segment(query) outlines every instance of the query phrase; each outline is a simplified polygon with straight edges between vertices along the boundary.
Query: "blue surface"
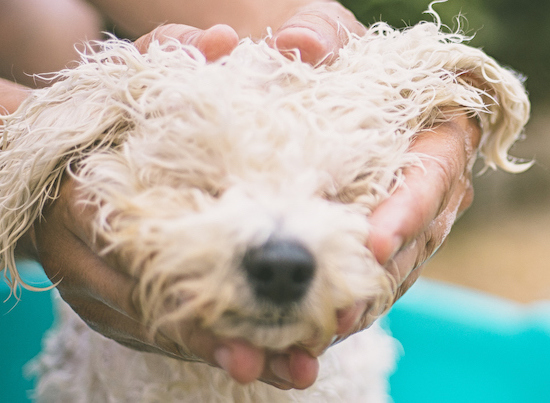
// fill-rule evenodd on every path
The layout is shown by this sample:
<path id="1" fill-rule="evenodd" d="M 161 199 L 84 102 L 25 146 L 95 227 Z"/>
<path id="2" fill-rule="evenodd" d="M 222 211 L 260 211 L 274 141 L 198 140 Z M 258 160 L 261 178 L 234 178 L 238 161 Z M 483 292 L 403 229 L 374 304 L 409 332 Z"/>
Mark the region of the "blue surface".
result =
<path id="1" fill-rule="evenodd" d="M 391 329 L 395 337 L 402 342 L 404 354 L 399 363 L 398 370 L 391 379 L 392 393 L 395 403 L 437 402 L 452 403 L 456 402 L 511 403 L 550 403 L 550 302 L 527 305 L 522 305 L 457 287 L 424 280 L 418 283 L 394 307 L 389 315 Z"/>
<path id="2" fill-rule="evenodd" d="M 528 305 L 521 305 L 469 290 L 432 281 L 421 280 L 394 307 L 388 316 L 392 334 L 402 343 L 403 351 L 397 371 L 390 379 L 394 403 L 550 403 L 550 302 Z M 20 301 L 14 306 L 15 300 L 11 298 L 0 306 L 0 401 L 12 403 L 28 402 L 27 392 L 34 384 L 22 376 L 22 366 L 40 351 L 41 336 L 53 322 L 50 292 L 36 292 L 24 291 Z M 43 286 L 47 284 L 39 266 L 25 263 L 18 265 L 32 284 Z M 0 298 L 4 301 L 10 293 L 8 287 L 0 281 Z"/>
<path id="3" fill-rule="evenodd" d="M 40 292 L 23 291 L 19 303 L 13 296 L 6 300 L 10 294 L 8 286 L 0 279 L 0 402 L 13 403 L 28 402 L 27 394 L 33 387 L 33 381 L 23 376 L 23 366 L 40 351 L 42 334 L 53 324 L 53 317 L 50 291 Z M 39 265 L 31 263 L 19 262 L 18 267 L 28 282 L 38 287 L 45 287 L 50 284 L 44 275 Z"/>

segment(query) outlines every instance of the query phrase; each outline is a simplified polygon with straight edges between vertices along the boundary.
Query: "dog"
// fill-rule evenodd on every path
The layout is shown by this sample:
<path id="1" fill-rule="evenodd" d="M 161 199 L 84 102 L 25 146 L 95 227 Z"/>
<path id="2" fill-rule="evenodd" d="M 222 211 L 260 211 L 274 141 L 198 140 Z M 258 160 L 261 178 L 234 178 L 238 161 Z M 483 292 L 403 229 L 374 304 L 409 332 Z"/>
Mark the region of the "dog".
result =
<path id="1" fill-rule="evenodd" d="M 62 176 L 71 175 L 79 185 L 84 202 L 97 208 L 93 231 L 105 242 L 100 252 L 124 255 L 130 275 L 138 279 L 138 305 L 151 329 L 189 319 L 196 320 L 220 337 L 240 338 L 260 347 L 278 350 L 312 341 L 329 344 L 336 327 L 335 312 L 363 299 L 372 302 L 376 316 L 392 305 L 395 285 L 365 245 L 369 234 L 369 214 L 401 184 L 403 169 L 421 164 L 421 156 L 408 151 L 412 141 L 458 112 L 477 117 L 483 130 L 480 151 L 488 166 L 516 172 L 524 166 L 508 157 L 508 150 L 521 133 L 529 115 L 529 102 L 520 78 L 481 51 L 465 45 L 465 36 L 447 31 L 436 20 L 397 30 L 381 22 L 368 27 L 364 36 L 349 35 L 349 41 L 330 65 L 311 66 L 271 49 L 265 41 L 242 40 L 232 54 L 209 64 L 196 49 L 173 42 L 151 44 L 146 54 L 140 54 L 131 44 L 114 38 L 101 43 L 101 51 L 84 53 L 79 67 L 60 71 L 53 86 L 35 91 L 15 114 L 3 118 L 3 148 L 0 157 L 2 215 L 0 234 L 2 265 L 13 289 L 25 285 L 16 268 L 13 253 L 18 239 L 38 219 L 47 201 L 56 198 Z M 381 402 L 389 400 L 387 379 L 394 367 L 398 346 L 377 323 L 327 350 L 321 358 L 321 373 L 315 384 L 306 390 L 283 391 L 259 382 L 241 386 L 222 371 L 200 362 L 187 362 L 129 349 L 89 329 L 69 307 L 59 300 L 59 319 L 34 367 L 40 378 L 36 391 L 39 401 L 55 402 L 194 402 L 323 401 Z M 364 317 L 357 329 L 369 325 Z"/>

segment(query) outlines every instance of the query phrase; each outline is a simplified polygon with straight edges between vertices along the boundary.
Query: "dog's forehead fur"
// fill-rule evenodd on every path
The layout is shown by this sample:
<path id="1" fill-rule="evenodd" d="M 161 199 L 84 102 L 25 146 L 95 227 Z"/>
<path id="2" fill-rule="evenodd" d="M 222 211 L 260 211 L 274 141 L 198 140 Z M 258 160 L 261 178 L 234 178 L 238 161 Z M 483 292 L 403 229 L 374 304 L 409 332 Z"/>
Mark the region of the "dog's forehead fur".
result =
<path id="1" fill-rule="evenodd" d="M 86 56 L 78 68 L 60 73 L 61 80 L 50 88 L 36 91 L 18 112 L 4 121 L 5 150 L 0 157 L 2 168 L 2 201 L 14 212 L 1 223 L 3 258 L 15 280 L 19 280 L 11 256 L 16 239 L 33 223 L 65 171 L 72 168 L 88 200 L 98 206 L 97 233 L 108 241 L 109 247 L 129 257 L 130 270 L 140 278 L 140 303 L 145 314 L 155 321 L 197 317 L 223 335 L 245 337 L 258 344 L 282 347 L 313 337 L 330 335 L 335 326 L 334 311 L 358 299 L 375 298 L 383 308 L 392 297 L 391 284 L 364 245 L 368 235 L 368 214 L 398 185 L 402 169 L 421 160 L 407 151 L 413 137 L 459 111 L 478 115 L 484 128 L 481 148 L 488 164 L 514 170 L 517 166 L 507 158 L 507 151 L 520 132 L 529 114 L 529 105 L 520 81 L 483 53 L 460 43 L 458 35 L 440 33 L 438 25 L 425 23 L 399 33 L 380 23 L 370 28 L 364 37 L 350 36 L 349 42 L 332 65 L 315 67 L 283 57 L 264 42 L 242 41 L 231 55 L 209 64 L 197 50 L 172 43 L 162 46 L 152 43 L 147 54 L 141 55 L 130 44 L 115 40 L 105 43 L 103 51 Z M 259 245 L 274 236 L 297 240 L 311 251 L 319 267 L 303 305 L 282 312 L 256 303 L 239 265 L 246 248 Z M 257 329 L 260 315 L 290 318 L 288 327 Z"/>

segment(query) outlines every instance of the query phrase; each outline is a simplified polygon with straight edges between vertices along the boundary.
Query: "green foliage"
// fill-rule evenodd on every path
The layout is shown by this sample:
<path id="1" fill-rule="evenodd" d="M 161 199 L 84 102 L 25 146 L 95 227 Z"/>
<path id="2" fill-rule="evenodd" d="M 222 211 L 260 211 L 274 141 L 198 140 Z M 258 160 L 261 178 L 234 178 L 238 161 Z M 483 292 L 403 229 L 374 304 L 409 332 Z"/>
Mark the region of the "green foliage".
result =
<path id="1" fill-rule="evenodd" d="M 445 3 L 435 4 L 434 8 L 442 18 L 443 23 L 455 30 L 460 20 L 460 27 L 467 35 L 475 35 L 470 44 L 483 49 L 502 63 L 510 66 L 528 77 L 527 87 L 533 99 L 548 99 L 550 76 L 550 0 L 530 0 L 526 1 L 508 0 L 449 0 Z M 342 4 L 354 12 L 360 21 L 368 25 L 377 21 L 385 21 L 396 27 L 403 27 L 414 24 L 422 20 L 433 21 L 432 15 L 422 13 L 427 9 L 431 0 L 341 0 Z M 458 14 L 465 17 L 457 20 Z"/>

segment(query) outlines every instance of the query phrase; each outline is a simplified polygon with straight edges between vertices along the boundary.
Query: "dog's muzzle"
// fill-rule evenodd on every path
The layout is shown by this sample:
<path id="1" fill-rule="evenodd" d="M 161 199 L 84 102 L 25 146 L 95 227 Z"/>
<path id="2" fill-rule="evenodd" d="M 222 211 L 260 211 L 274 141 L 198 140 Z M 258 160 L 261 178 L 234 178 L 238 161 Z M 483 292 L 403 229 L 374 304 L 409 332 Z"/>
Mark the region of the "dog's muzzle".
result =
<path id="1" fill-rule="evenodd" d="M 243 259 L 243 266 L 246 272 L 248 280 L 252 287 L 257 298 L 262 300 L 280 305 L 286 305 L 297 302 L 305 295 L 314 276 L 316 264 L 313 256 L 303 245 L 296 241 L 290 240 L 271 239 L 261 246 L 252 248 L 247 251 Z"/>

